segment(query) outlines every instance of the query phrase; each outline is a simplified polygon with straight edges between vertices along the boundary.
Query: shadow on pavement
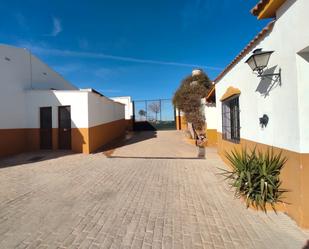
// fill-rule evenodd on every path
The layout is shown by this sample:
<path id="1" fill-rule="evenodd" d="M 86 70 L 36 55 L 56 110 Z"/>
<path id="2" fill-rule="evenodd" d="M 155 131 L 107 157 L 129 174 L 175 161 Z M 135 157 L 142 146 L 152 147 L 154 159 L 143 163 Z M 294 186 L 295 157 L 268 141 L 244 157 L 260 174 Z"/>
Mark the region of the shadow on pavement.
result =
<path id="1" fill-rule="evenodd" d="M 3 158 L 0 159 L 0 169 L 3 168 L 22 165 L 53 159 L 66 156 L 69 155 L 75 154 L 74 152 L 65 150 L 61 150 L 57 151 L 53 150 L 39 150 L 41 151 L 32 152 L 28 152 Z"/>
<path id="2" fill-rule="evenodd" d="M 186 159 L 190 160 L 194 159 L 194 160 L 198 159 L 201 160 L 206 158 L 203 157 L 163 157 L 165 156 L 157 157 L 144 157 L 140 156 L 142 157 L 128 156 L 114 156 L 110 155 L 109 157 L 108 155 L 108 158 L 123 159 Z"/>
<path id="3" fill-rule="evenodd" d="M 146 131 L 140 132 L 134 131 L 136 132 L 131 132 L 127 133 L 125 137 L 120 138 L 108 144 L 103 146 L 97 150 L 94 154 L 99 153 L 103 153 L 106 157 L 111 157 L 114 152 L 117 148 L 136 143 L 146 140 L 154 138 L 158 137 L 157 136 L 157 132 L 155 131 Z"/>

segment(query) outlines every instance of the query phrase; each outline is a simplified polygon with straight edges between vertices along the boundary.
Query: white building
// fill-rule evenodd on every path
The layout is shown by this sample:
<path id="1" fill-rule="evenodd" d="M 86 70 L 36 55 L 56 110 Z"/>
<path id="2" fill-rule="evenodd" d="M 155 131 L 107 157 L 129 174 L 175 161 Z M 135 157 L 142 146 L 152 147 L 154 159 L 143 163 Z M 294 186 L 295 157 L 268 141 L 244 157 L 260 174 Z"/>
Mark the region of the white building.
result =
<path id="1" fill-rule="evenodd" d="M 229 151 L 233 148 L 247 147 L 251 148 L 257 145 L 262 151 L 272 147 L 277 151 L 282 150 L 283 155 L 287 157 L 288 161 L 281 175 L 283 187 L 290 191 L 285 195 L 289 205 L 284 205 L 283 209 L 302 226 L 309 227 L 309 134 L 308 130 L 309 116 L 309 17 L 309 0 L 262 0 L 251 10 L 259 19 L 266 18 L 274 18 L 264 30 L 260 32 L 216 79 L 216 91 L 218 134 L 218 145 L 219 153 L 223 156 L 224 151 Z M 265 77 L 257 77 L 257 73 L 253 73 L 246 61 L 257 48 L 263 51 L 273 51 L 267 66 L 263 73 L 269 75 Z M 281 80 L 275 75 L 270 75 L 281 71 Z"/>
<path id="2" fill-rule="evenodd" d="M 111 99 L 115 101 L 116 102 L 117 102 L 121 103 L 125 105 L 125 119 L 127 120 L 131 120 L 133 116 L 133 104 L 130 96 L 123 96 L 119 97 L 112 97 Z"/>
<path id="3" fill-rule="evenodd" d="M 132 130 L 133 128 L 133 104 L 130 96 L 122 96 L 120 97 L 116 97 L 110 98 L 116 102 L 121 103 L 125 105 L 125 111 L 126 129 L 128 130 Z"/>
<path id="4" fill-rule="evenodd" d="M 27 151 L 40 149 L 71 149 L 76 152 L 90 153 L 117 137 L 123 135 L 125 130 L 125 114 L 124 105 L 107 98 L 92 89 L 80 90 L 70 83 L 25 49 L 8 46 L 0 45 L 0 123 L 0 157 Z"/>
<path id="5" fill-rule="evenodd" d="M 207 96 L 202 100 L 204 104 L 204 108 L 205 114 L 204 112 L 205 118 L 206 128 L 206 132 L 207 146 L 216 146 L 217 144 L 217 112 L 216 103 L 215 86 L 214 86 Z"/>

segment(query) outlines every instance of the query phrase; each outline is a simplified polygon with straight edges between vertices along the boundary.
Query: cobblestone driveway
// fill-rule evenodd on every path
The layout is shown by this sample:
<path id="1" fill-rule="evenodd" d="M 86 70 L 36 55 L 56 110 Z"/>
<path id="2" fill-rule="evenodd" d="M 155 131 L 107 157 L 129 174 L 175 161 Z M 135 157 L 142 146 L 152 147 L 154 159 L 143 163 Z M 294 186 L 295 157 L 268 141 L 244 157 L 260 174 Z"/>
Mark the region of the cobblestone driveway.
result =
<path id="1" fill-rule="evenodd" d="M 192 159 L 175 159 L 167 157 L 194 157 L 197 153 L 195 148 L 183 142 L 182 134 L 175 132 L 161 132 L 152 137 L 126 146 L 114 151 L 114 158 L 107 158 L 101 153 L 89 156 L 77 154 L 77 155 L 48 154 L 38 162 L 30 162 L 41 158 L 30 158 L 39 155 L 29 154 L 15 157 L 4 163 L 16 166 L 0 168 L 0 248 L 102 248 L 153 249 L 162 248 L 166 249 L 239 248 L 303 248 L 309 235 L 300 230 L 290 218 L 283 214 L 276 215 L 272 213 L 266 214 L 245 209 L 239 200 L 234 200 L 233 195 L 217 174 L 217 167 L 225 167 L 212 149 L 208 151 L 206 160 Z M 21 164 L 17 162 L 26 160 L 27 163 Z M 152 154 L 157 158 L 149 159 Z M 161 156 L 166 159 L 157 159 Z M 128 158 L 134 154 L 134 158 Z M 146 158 L 135 158 L 140 156 Z"/>

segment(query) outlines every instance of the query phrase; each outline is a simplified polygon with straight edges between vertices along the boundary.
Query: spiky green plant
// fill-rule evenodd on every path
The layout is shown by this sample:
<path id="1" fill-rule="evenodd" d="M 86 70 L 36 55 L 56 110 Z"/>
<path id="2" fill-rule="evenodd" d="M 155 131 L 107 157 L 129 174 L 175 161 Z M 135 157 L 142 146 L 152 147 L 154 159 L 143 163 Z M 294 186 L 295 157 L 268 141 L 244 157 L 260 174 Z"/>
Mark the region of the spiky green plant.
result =
<path id="1" fill-rule="evenodd" d="M 281 188 L 280 173 L 288 158 L 282 156 L 282 152 L 275 154 L 273 149 L 269 149 L 264 153 L 255 149 L 249 152 L 244 147 L 240 152 L 235 149 L 229 153 L 225 153 L 226 157 L 231 164 L 232 168 L 232 171 L 224 170 L 223 174 L 230 183 L 235 189 L 235 196 L 239 198 L 242 197 L 246 200 L 247 209 L 250 205 L 265 212 L 267 203 L 270 204 L 274 211 L 276 211 L 275 206 L 276 203 L 283 203 L 282 194 L 288 191 Z"/>

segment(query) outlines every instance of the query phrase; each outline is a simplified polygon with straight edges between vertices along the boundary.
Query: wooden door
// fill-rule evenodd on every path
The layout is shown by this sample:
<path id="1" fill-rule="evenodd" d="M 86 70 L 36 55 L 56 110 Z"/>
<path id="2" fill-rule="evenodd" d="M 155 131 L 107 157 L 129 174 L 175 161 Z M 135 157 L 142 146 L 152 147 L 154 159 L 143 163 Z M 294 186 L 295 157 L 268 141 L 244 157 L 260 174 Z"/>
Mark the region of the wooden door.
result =
<path id="1" fill-rule="evenodd" d="M 41 107 L 40 110 L 40 149 L 52 149 L 52 107 Z"/>
<path id="2" fill-rule="evenodd" d="M 71 150 L 71 117 L 70 106 L 59 106 L 58 109 L 58 122 L 59 142 L 59 149 Z"/>

